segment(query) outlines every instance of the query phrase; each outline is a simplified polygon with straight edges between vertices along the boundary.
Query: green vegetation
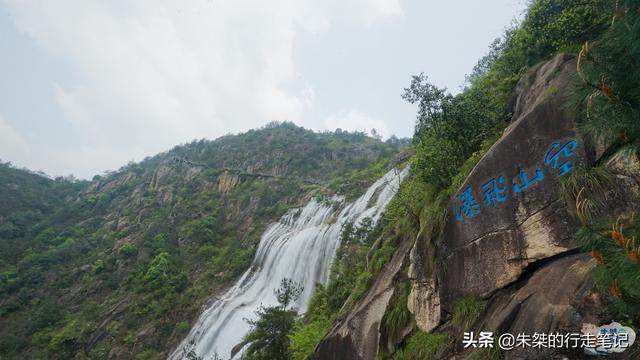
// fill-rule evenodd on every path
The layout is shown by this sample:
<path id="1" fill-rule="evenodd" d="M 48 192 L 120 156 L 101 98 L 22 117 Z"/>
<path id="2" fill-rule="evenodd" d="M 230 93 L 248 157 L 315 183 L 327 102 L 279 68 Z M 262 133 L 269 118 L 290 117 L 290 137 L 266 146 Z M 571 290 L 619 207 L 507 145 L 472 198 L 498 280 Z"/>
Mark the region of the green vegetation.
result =
<path id="1" fill-rule="evenodd" d="M 485 302 L 474 296 L 467 296 L 460 299 L 455 303 L 452 318 L 452 323 L 465 331 L 469 329 L 470 327 L 480 315 L 484 308 Z"/>
<path id="2" fill-rule="evenodd" d="M 392 358 L 395 360 L 401 360 L 418 359 L 431 360 L 436 359 L 436 352 L 446 343 L 447 335 L 443 334 L 426 333 L 421 331 L 416 331 L 407 338 L 403 348 L 394 353 Z"/>
<path id="3" fill-rule="evenodd" d="M 434 271 L 438 261 L 436 254 L 447 213 L 445 206 L 453 193 L 457 190 L 473 167 L 496 140 L 512 115 L 509 101 L 517 83 L 531 66 L 548 59 L 559 52 L 578 53 L 583 42 L 609 36 L 609 25 L 615 9 L 615 3 L 607 0 L 573 1 L 536 0 L 532 1 L 522 23 L 507 30 L 502 38 L 495 41 L 491 46 L 488 54 L 480 60 L 469 77 L 467 86 L 461 93 L 454 95 L 429 83 L 428 76 L 421 74 L 413 77 L 410 85 L 403 94 L 403 98 L 418 107 L 416 129 L 413 140 L 416 151 L 410 175 L 389 208 L 388 215 L 399 233 L 422 241 L 427 255 L 426 271 Z M 484 305 L 480 300 L 473 298 L 458 299 L 452 320 L 459 326 L 468 327 L 477 318 Z M 606 182 L 606 174 L 599 174 L 597 180 Z M 400 354 L 408 348 L 406 344 L 395 353 Z M 638 44 L 636 40 L 627 39 L 626 44 Z"/>
<path id="4" fill-rule="evenodd" d="M 55 180 L 0 164 L 0 335 L 0 358 L 81 358 L 104 359 L 123 355 L 145 359 L 159 358 L 183 336 L 203 303 L 248 268 L 261 231 L 305 195 L 313 192 L 321 202 L 335 191 L 351 199 L 382 173 L 405 144 L 396 138 L 383 142 L 359 132 L 315 133 L 288 123 L 273 123 L 261 129 L 212 141 L 199 140 L 86 182 L 60 178 Z M 495 141 L 512 115 L 508 99 L 528 68 L 562 51 L 578 54 L 578 68 L 573 105 L 584 110 L 580 129 L 593 146 L 606 144 L 605 158 L 623 147 L 637 160 L 640 141 L 639 5 L 637 0 L 534 0 L 523 21 L 494 42 L 472 72 L 464 90 L 456 96 L 431 84 L 425 74 L 415 75 L 402 97 L 418 107 L 411 172 L 375 229 L 370 222 L 346 224 L 328 283 L 316 288 L 308 312 L 298 320 L 285 296 L 280 306 L 262 309 L 247 340 L 252 342 L 247 358 L 307 358 L 334 322 L 362 298 L 398 246 L 417 239 L 425 244 L 427 271 L 434 271 L 438 261 L 436 253 L 447 214 L 445 205 L 472 168 Z M 578 168 L 561 184 L 584 225 L 576 239 L 600 264 L 596 279 L 601 291 L 611 298 L 620 319 L 637 320 L 640 301 L 637 285 L 640 275 L 637 217 L 628 216 L 612 219 L 599 210 L 610 192 L 611 176 L 601 162 L 590 168 Z M 447 334 L 428 334 L 415 330 L 389 356 L 396 359 L 433 358 L 447 342 Z M 384 334 L 395 340 L 413 320 L 405 305 L 410 286 L 401 282 L 382 322 Z M 456 304 L 452 322 L 466 329 L 479 315 L 484 304 L 477 298 L 461 298 Z M 477 354 L 483 358 L 501 358 L 499 352 Z M 232 178 L 224 188 L 218 180 L 223 174 Z"/>
<path id="5" fill-rule="evenodd" d="M 287 122 L 273 122 L 258 130 L 251 130 L 240 135 L 227 135 L 213 141 L 201 140 L 177 147 L 169 152 L 173 155 L 213 169 L 239 168 L 238 164 L 257 164 L 252 167 L 252 172 L 275 175 L 283 175 L 301 180 L 318 181 L 332 189 L 349 197 L 354 197 L 386 171 L 393 157 L 409 145 L 407 141 L 393 137 L 384 142 L 375 137 L 371 137 L 362 132 L 349 132 L 338 129 L 334 132 L 315 133 Z M 284 167 L 286 163 L 286 173 Z"/>
<path id="6" fill-rule="evenodd" d="M 0 198 L 3 202 L 0 211 L 0 266 L 14 262 L 16 258 L 21 258 L 28 250 L 35 253 L 48 252 L 40 255 L 39 261 L 43 267 L 65 255 L 56 250 L 67 240 L 67 247 L 72 240 L 68 233 L 60 237 L 52 226 L 54 222 L 65 221 L 64 215 L 59 208 L 65 204 L 65 198 L 81 190 L 87 184 L 83 182 L 76 182 L 71 179 L 59 178 L 53 180 L 46 178 L 39 174 L 13 168 L 10 163 L 0 163 Z M 38 248 L 27 240 L 38 237 Z"/>
<path id="7" fill-rule="evenodd" d="M 613 186 L 615 177 L 607 170 L 605 162 L 613 153 L 631 163 L 639 160 L 640 132 L 640 76 L 637 62 L 640 57 L 640 1 L 618 1 L 612 16 L 611 25 L 597 41 L 584 43 L 579 54 L 577 68 L 579 77 L 576 81 L 573 105 L 583 111 L 583 120 L 580 124 L 580 130 L 593 147 L 599 146 L 605 149 L 602 159 L 593 166 L 579 169 L 562 183 L 568 194 L 567 202 L 575 208 L 575 212 L 583 225 L 576 238 L 577 243 L 595 259 L 599 265 L 594 277 L 601 293 L 608 299 L 617 319 L 633 322 L 640 320 L 640 293 L 636 284 L 640 277 L 640 249 L 636 241 L 640 235 L 636 213 L 614 215 L 606 207 L 607 201 L 623 193 L 623 189 Z"/>
<path id="8" fill-rule="evenodd" d="M 410 290 L 410 285 L 407 280 L 396 287 L 396 292 L 390 304 L 387 309 L 382 321 L 382 331 L 387 337 L 393 341 L 396 341 L 401 338 L 401 332 L 408 326 L 412 324 L 413 318 L 407 307 L 407 301 Z"/>
<path id="9" fill-rule="evenodd" d="M 297 316 L 297 312 L 288 308 L 292 301 L 296 301 L 300 295 L 303 289 L 300 285 L 295 283 L 290 279 L 282 279 L 280 288 L 276 291 L 276 295 L 279 305 L 270 307 L 262 307 L 257 311 L 258 319 L 249 321 L 252 326 L 251 330 L 245 337 L 244 341 L 248 346 L 242 358 L 248 360 L 257 360 L 290 359 L 291 355 L 289 347 L 290 343 L 289 335 L 293 329 L 295 320 Z"/>
<path id="10" fill-rule="evenodd" d="M 418 105 L 418 120 L 414 137 L 414 144 L 417 154 L 414 164 L 425 182 L 440 187 L 446 187 L 457 172 L 459 167 L 469 155 L 478 150 L 483 140 L 495 132 L 503 121 L 498 115 L 499 109 L 486 105 L 494 103 L 493 99 L 487 98 L 489 93 L 468 90 L 457 96 L 446 93 L 446 89 L 440 89 L 429 83 L 427 77 L 422 74 L 413 77 L 410 87 L 406 89 L 403 98 L 409 102 Z"/>
<path id="11" fill-rule="evenodd" d="M 202 140 L 183 145 L 138 163 L 128 164 L 118 171 L 94 177 L 93 181 L 76 181 L 70 178 L 50 179 L 42 175 L 14 168 L 8 164 L 0 164 L 0 291 L 0 357 L 65 359 L 74 357 L 97 359 L 124 357 L 147 359 L 163 358 L 188 331 L 203 303 L 238 277 L 249 267 L 259 238 L 266 226 L 280 217 L 291 207 L 300 206 L 300 199 L 310 193 L 328 198 L 336 190 L 351 198 L 366 188 L 405 146 L 404 142 L 396 139 L 385 143 L 361 133 L 337 132 L 316 133 L 288 123 L 272 123 L 262 129 L 209 141 Z M 227 176 L 226 188 L 222 186 L 221 176 Z M 336 184 L 353 184 L 340 190 Z"/>
<path id="12" fill-rule="evenodd" d="M 640 290 L 637 285 L 640 278 L 640 249 L 636 241 L 640 234 L 640 226 L 634 218 L 619 218 L 617 222 L 609 229 L 597 226 L 584 226 L 577 235 L 577 241 L 598 262 L 599 266 L 594 276 L 600 292 L 606 296 L 612 305 L 612 309 L 617 319 L 634 322 L 640 318 Z"/>
<path id="13" fill-rule="evenodd" d="M 318 344 L 330 329 L 331 323 L 328 318 L 316 318 L 306 324 L 297 323 L 291 335 L 291 349 L 292 359 L 299 360 L 307 359 L 313 352 Z"/>
<path id="14" fill-rule="evenodd" d="M 640 50 L 637 45 L 640 37 L 640 22 L 637 10 L 639 5 L 637 1 L 620 1 L 614 14 L 611 27 L 603 34 L 602 38 L 595 42 L 585 42 L 580 51 L 577 68 L 580 79 L 577 83 L 577 100 L 582 109 L 585 121 L 581 125 L 581 130 L 588 136 L 618 146 L 633 144 L 637 145 L 640 140 L 640 93 L 638 87 L 640 80 L 637 61 L 640 56 Z"/>

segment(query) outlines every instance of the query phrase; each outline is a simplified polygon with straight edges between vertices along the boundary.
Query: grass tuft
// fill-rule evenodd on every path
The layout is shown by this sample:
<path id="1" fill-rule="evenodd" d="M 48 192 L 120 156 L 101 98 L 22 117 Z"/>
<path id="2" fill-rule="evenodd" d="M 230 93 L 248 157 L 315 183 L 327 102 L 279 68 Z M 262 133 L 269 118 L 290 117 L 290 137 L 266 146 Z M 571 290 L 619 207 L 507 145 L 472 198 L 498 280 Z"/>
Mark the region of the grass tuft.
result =
<path id="1" fill-rule="evenodd" d="M 483 300 L 475 296 L 465 296 L 457 301 L 454 306 L 452 322 L 457 326 L 465 330 L 467 330 L 477 319 L 484 309 L 485 303 Z"/>

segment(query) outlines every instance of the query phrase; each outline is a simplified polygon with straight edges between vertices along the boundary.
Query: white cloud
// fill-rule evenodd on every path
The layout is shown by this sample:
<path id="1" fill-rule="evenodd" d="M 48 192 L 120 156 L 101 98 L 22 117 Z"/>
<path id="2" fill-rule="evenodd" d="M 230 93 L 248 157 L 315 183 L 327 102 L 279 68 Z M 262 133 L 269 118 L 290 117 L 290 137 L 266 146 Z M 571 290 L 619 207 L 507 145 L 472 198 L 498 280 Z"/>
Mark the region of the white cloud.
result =
<path id="1" fill-rule="evenodd" d="M 363 14 L 364 18 L 363 18 L 366 23 L 370 24 L 377 21 L 381 19 L 388 19 L 392 17 L 402 15 L 402 8 L 400 0 L 389 1 L 387 0 L 361 0 L 361 5 L 366 10 Z"/>
<path id="2" fill-rule="evenodd" d="M 390 135 L 387 127 L 384 121 L 377 119 L 357 110 L 352 110 L 348 111 L 341 111 L 335 114 L 330 115 L 324 122 L 324 125 L 327 130 L 333 130 L 339 128 L 351 131 L 363 131 L 369 134 L 374 128 L 378 134 L 379 134 L 386 138 Z"/>
<path id="3" fill-rule="evenodd" d="M 17 132 L 0 114 L 0 160 L 5 161 L 15 162 L 17 165 L 24 166 L 30 154 L 30 148 L 27 142 L 20 133 Z"/>
<path id="4" fill-rule="evenodd" d="M 115 159 L 132 159 L 128 148 L 116 149 L 109 147 L 93 146 L 82 146 L 72 149 L 64 149 L 56 151 L 43 151 L 27 141 L 23 135 L 8 123 L 9 122 L 0 114 L 0 160 L 10 162 L 19 167 L 27 167 L 31 170 L 42 171 L 57 175 L 66 175 L 70 174 L 69 168 L 79 167 L 83 169 L 94 169 L 96 159 L 100 159 L 102 164 L 107 168 L 116 169 L 127 162 Z M 102 173 L 101 169 L 94 174 Z"/>
<path id="5" fill-rule="evenodd" d="M 82 176 L 90 176 L 116 164 L 123 164 L 132 158 L 137 160 L 193 138 L 210 138 L 262 125 L 271 120 L 292 120 L 298 122 L 313 105 L 313 84 L 306 83 L 297 70 L 293 60 L 293 47 L 299 31 L 317 32 L 326 31 L 337 22 L 357 22 L 365 25 L 402 15 L 400 0 L 339 0 L 323 1 L 299 0 L 238 0 L 218 1 L 210 0 L 176 1 L 144 0 L 99 1 L 95 0 L 29 1 L 8 0 L 7 4 L 18 28 L 27 33 L 53 55 L 68 60 L 79 75 L 80 84 L 53 84 L 56 99 L 70 122 L 96 150 L 70 155 L 69 169 Z M 87 161 L 88 155 L 101 157 Z"/>

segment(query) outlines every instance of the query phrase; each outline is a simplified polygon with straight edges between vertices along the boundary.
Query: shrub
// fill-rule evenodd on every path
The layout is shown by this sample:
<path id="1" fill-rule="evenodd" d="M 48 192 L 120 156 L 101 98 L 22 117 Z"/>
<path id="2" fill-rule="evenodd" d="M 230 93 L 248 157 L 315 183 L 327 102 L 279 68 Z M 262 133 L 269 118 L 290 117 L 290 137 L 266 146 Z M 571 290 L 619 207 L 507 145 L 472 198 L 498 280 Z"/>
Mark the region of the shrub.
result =
<path id="1" fill-rule="evenodd" d="M 119 251 L 121 255 L 125 258 L 128 258 L 133 257 L 137 255 L 138 251 L 137 247 L 133 244 L 129 243 L 126 243 L 121 247 Z"/>
<path id="2" fill-rule="evenodd" d="M 390 306 L 387 308 L 382 321 L 382 330 L 386 333 L 388 338 L 394 341 L 400 338 L 401 332 L 404 329 L 412 322 L 413 318 L 407 307 L 407 303 L 410 287 L 407 281 L 405 281 L 398 285 Z"/>
<path id="3" fill-rule="evenodd" d="M 455 325 L 460 327 L 466 330 L 472 325 L 479 316 L 484 308 L 485 303 L 480 299 L 474 296 L 465 296 L 457 301 L 454 306 L 452 321 Z"/>
<path id="4" fill-rule="evenodd" d="M 183 322 L 179 322 L 176 326 L 176 330 L 179 334 L 184 335 L 189 332 L 189 331 L 191 327 L 187 321 L 181 321 Z"/>
<path id="5" fill-rule="evenodd" d="M 331 321 L 326 318 L 318 318 L 307 324 L 296 323 L 292 334 L 290 337 L 290 351 L 293 360 L 306 360 L 312 355 L 316 347 L 328 332 L 331 327 Z"/>
<path id="6" fill-rule="evenodd" d="M 411 360 L 416 359 L 431 360 L 436 358 L 436 354 L 440 347 L 445 344 L 448 335 L 441 334 L 427 333 L 420 331 L 416 331 L 407 339 L 404 348 L 394 353 L 392 358 L 395 360 Z"/>
<path id="7" fill-rule="evenodd" d="M 164 281 L 168 278 L 169 274 L 169 253 L 163 252 L 154 257 L 154 258 L 149 265 L 144 277 L 147 282 L 153 286 L 161 286 Z"/>
<path id="8" fill-rule="evenodd" d="M 579 78 L 576 88 L 576 105 L 580 105 L 585 120 L 579 127 L 584 134 L 607 144 L 616 144 L 621 145 L 640 142 L 640 71 L 636 60 L 640 57 L 640 50 L 637 45 L 640 41 L 640 17 L 638 13 L 640 6 L 636 0 L 620 1 L 617 11 L 607 13 L 615 17 L 611 26 L 604 34 L 602 38 L 593 43 L 585 42 L 580 52 L 577 66 Z"/>
<path id="9" fill-rule="evenodd" d="M 97 259 L 94 263 L 92 269 L 92 270 L 94 274 L 98 274 L 102 272 L 105 268 L 104 261 L 101 259 Z"/>
<path id="10" fill-rule="evenodd" d="M 640 247 L 636 240 L 640 237 L 640 227 L 637 220 L 633 217 L 623 218 L 621 217 L 608 227 L 593 224 L 582 228 L 578 233 L 576 239 L 577 243 L 595 259 L 599 265 L 594 277 L 601 293 L 605 295 L 612 303 L 612 309 L 621 320 L 637 320 L 640 316 L 640 290 L 636 284 L 640 277 Z"/>

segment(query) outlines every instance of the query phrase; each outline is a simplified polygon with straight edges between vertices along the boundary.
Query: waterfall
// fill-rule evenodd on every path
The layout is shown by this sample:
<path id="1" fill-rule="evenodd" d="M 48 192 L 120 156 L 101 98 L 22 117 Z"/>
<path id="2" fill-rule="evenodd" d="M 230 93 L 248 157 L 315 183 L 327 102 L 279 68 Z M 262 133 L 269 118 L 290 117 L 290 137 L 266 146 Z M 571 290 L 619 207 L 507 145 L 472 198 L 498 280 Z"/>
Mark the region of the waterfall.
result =
<path id="1" fill-rule="evenodd" d="M 375 224 L 398 188 L 409 168 L 406 168 L 400 172 L 395 169 L 390 171 L 377 181 L 361 196 L 354 203 L 346 204 L 343 197 L 334 196 L 329 203 L 312 200 L 301 209 L 291 209 L 276 223 L 270 225 L 262 235 L 255 257 L 251 266 L 225 295 L 205 309 L 187 336 L 170 357 L 175 360 L 185 358 L 183 348 L 190 348 L 204 359 L 210 359 L 215 353 L 226 359 L 230 357 L 232 348 L 241 342 L 243 338 L 250 330 L 250 326 L 245 319 L 256 319 L 255 313 L 261 305 L 266 307 L 276 305 L 277 301 L 274 293 L 283 278 L 289 278 L 301 284 L 304 289 L 298 300 L 292 305 L 300 312 L 306 311 L 316 284 L 325 282 L 329 275 L 330 265 L 339 245 L 341 229 L 344 223 L 352 220 L 356 225 L 363 219 L 368 217 Z"/>

